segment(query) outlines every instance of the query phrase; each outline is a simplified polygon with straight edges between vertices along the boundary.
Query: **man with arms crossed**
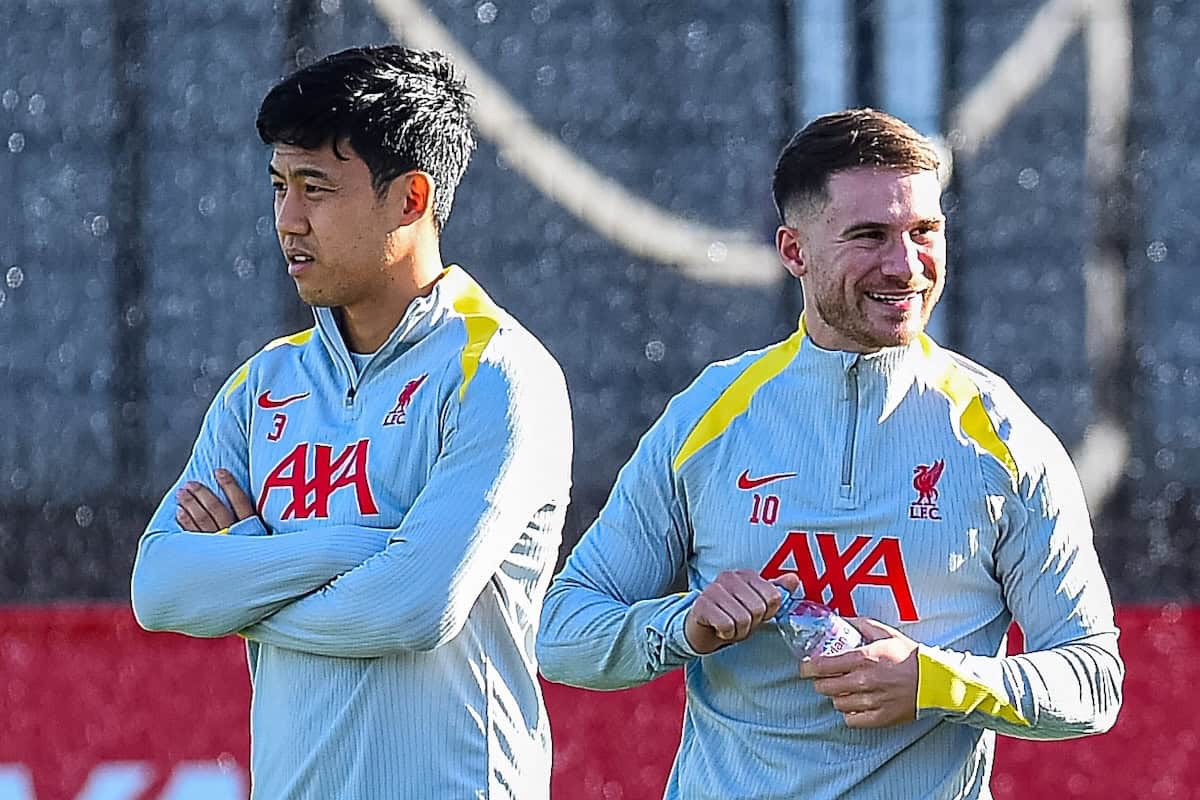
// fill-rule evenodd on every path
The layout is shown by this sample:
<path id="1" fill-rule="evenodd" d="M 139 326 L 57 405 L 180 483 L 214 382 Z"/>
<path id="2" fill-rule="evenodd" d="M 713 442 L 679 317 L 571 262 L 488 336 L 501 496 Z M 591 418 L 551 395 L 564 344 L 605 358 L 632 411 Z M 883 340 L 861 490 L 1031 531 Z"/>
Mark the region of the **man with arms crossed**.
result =
<path id="1" fill-rule="evenodd" d="M 441 55 L 388 46 L 337 53 L 286 78 L 265 97 L 257 117 L 258 134 L 274 149 L 270 165 L 278 239 L 301 298 L 314 307 L 316 327 L 269 344 L 225 382 L 205 418 L 191 458 L 141 538 L 132 581 L 133 608 L 143 627 L 209 637 L 237 633 L 246 638 L 253 689 L 251 771 L 254 798 L 545 798 L 549 790 L 549 733 L 532 651 L 540 607 L 555 559 L 568 497 L 572 437 L 564 379 L 553 358 L 461 269 L 442 265 L 438 240 L 474 145 L 465 86 Z"/>
<path id="2" fill-rule="evenodd" d="M 552 680 L 604 690 L 637 685 L 683 665 L 688 692 L 682 742 L 667 788 L 667 798 L 987 798 L 995 731 L 1024 738 L 1059 739 L 1106 731 L 1116 720 L 1123 676 L 1110 598 L 1092 543 L 1090 522 L 1076 474 L 1062 446 L 1002 380 L 959 355 L 941 348 L 922 332 L 944 286 L 945 232 L 936 152 L 902 121 L 868 108 L 820 117 L 792 138 L 778 160 L 773 189 L 781 220 L 775 243 L 785 268 L 802 283 L 805 310 L 796 333 L 784 342 L 711 366 L 669 404 L 622 471 L 606 507 L 575 549 L 547 596 L 538 648 L 543 673 Z M 797 663 L 770 620 L 781 604 L 780 587 L 795 588 L 851 618 L 868 643 L 842 654 Z M 1005 657 L 1003 639 L 1013 619 L 1024 630 L 1027 654 Z M 663 596 L 681 568 L 692 591 Z"/>

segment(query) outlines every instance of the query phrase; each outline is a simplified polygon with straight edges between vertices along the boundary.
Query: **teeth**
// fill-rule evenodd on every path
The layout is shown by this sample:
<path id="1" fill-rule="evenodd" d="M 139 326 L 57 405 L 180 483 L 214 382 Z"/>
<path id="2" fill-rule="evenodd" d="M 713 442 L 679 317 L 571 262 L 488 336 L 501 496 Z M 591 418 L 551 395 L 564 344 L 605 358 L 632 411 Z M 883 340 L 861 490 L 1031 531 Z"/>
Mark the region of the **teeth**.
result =
<path id="1" fill-rule="evenodd" d="M 290 257 L 293 262 L 307 262 L 313 260 L 311 256 L 297 254 Z"/>
<path id="2" fill-rule="evenodd" d="M 885 294 L 868 292 L 867 296 L 877 301 L 893 303 L 901 302 L 917 296 L 921 293 L 916 292 L 912 292 L 901 294 Z"/>

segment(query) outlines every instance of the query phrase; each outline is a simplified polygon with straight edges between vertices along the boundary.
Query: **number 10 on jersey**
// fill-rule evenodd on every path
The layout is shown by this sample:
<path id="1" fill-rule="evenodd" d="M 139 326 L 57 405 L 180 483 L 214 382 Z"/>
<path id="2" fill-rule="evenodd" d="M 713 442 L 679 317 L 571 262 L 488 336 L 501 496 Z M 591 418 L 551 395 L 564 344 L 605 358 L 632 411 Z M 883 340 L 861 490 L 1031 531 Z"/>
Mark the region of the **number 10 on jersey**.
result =
<path id="1" fill-rule="evenodd" d="M 749 521 L 752 524 L 774 525 L 778 518 L 780 506 L 780 500 L 778 496 L 769 494 L 764 496 L 756 493 L 753 496 L 753 505 Z"/>

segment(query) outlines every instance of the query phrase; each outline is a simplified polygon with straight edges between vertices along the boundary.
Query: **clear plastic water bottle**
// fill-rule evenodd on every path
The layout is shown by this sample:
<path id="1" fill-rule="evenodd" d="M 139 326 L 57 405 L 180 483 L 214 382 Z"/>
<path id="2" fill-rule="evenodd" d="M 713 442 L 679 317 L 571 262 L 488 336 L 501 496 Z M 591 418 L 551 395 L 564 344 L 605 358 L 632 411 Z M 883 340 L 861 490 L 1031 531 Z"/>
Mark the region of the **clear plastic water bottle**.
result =
<path id="1" fill-rule="evenodd" d="M 774 619 L 781 634 L 792 652 L 800 659 L 816 655 L 834 655 L 863 644 L 862 636 L 850 623 L 826 606 L 806 599 L 797 594 L 791 594 L 780 586 L 783 602 Z"/>

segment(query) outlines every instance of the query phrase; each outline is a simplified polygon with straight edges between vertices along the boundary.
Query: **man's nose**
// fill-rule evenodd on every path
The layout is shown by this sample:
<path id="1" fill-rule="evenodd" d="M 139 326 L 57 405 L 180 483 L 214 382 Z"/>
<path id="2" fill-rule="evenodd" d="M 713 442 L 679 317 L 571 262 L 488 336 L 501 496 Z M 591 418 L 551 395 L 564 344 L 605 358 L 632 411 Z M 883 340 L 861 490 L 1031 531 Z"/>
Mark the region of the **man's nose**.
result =
<path id="1" fill-rule="evenodd" d="M 308 223 L 306 211 L 302 198 L 298 193 L 289 189 L 276 196 L 276 211 L 275 224 L 279 235 L 304 235 L 308 233 Z"/>
<path id="2" fill-rule="evenodd" d="M 883 270 L 886 274 L 900 278 L 907 281 L 913 277 L 923 275 L 925 271 L 925 265 L 920 246 L 904 233 L 889 247 L 886 256 L 883 261 Z"/>

